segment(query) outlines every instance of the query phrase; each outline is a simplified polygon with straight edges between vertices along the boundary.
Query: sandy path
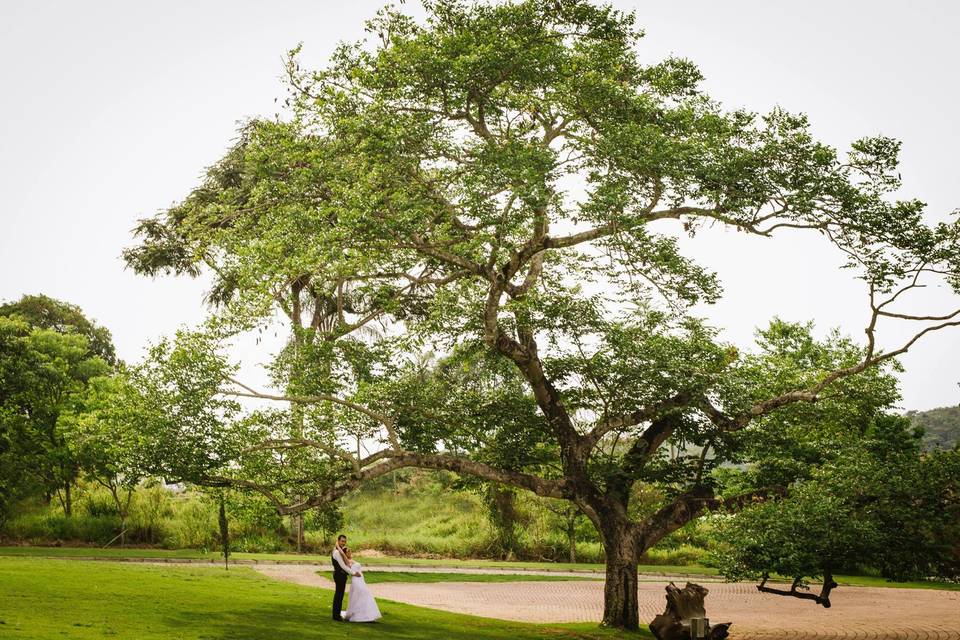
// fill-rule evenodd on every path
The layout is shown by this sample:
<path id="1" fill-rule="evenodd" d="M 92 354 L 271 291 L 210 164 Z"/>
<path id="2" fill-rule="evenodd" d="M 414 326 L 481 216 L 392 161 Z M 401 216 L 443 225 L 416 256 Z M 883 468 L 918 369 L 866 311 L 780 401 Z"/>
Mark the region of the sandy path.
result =
<path id="1" fill-rule="evenodd" d="M 707 599 L 708 611 L 713 620 L 734 620 L 731 638 L 814 640 L 830 638 L 960 640 L 960 592 L 912 589 L 840 587 L 831 595 L 832 609 L 824 609 L 805 601 L 758 593 L 752 584 L 712 583 Z M 526 622 L 569 622 L 598 621 L 602 615 L 602 582 L 587 581 L 483 583 L 477 582 L 447 583 L 376 583 L 369 586 L 376 597 L 454 612 Z M 274 578 L 316 587 L 333 588 L 332 582 L 319 576 L 314 572 L 325 567 L 295 565 L 257 565 L 255 570 Z M 641 620 L 650 620 L 664 608 L 664 585 L 671 579 L 682 582 L 684 577 L 664 577 L 655 582 L 642 582 L 639 588 Z"/>

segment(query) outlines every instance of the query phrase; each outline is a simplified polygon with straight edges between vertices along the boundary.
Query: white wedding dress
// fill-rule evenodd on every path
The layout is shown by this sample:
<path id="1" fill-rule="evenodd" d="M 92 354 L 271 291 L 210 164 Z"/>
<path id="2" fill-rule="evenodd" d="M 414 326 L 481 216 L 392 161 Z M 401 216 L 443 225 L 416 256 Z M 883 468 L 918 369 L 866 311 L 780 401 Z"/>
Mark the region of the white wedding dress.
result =
<path id="1" fill-rule="evenodd" d="M 373 622 L 382 617 L 379 609 L 373 596 L 362 576 L 351 576 L 348 607 L 342 618 L 351 622 Z M 362 572 L 362 565 L 358 562 L 354 562 L 350 567 L 352 572 Z"/>

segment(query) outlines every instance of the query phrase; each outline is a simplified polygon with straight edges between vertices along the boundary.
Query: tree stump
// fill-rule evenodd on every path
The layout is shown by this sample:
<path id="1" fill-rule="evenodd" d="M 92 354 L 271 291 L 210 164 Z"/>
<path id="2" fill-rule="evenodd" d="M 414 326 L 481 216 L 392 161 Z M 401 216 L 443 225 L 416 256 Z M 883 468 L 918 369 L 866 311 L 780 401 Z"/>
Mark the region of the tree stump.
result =
<path id="1" fill-rule="evenodd" d="M 666 588 L 667 607 L 664 613 L 657 615 L 649 626 L 651 631 L 657 640 L 691 640 L 691 619 L 701 619 L 706 618 L 704 601 L 709 590 L 700 585 L 688 582 L 682 590 L 672 582 Z M 731 623 L 710 624 L 705 630 L 705 635 L 697 636 L 711 640 L 722 640 L 728 637 Z"/>

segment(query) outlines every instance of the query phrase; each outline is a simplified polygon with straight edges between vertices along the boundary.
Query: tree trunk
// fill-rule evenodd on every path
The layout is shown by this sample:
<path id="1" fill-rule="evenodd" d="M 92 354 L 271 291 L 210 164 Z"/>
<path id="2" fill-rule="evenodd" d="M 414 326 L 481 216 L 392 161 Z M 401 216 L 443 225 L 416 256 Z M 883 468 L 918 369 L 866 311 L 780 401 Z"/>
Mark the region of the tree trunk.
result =
<path id="1" fill-rule="evenodd" d="M 304 532 L 304 522 L 302 513 L 297 515 L 297 552 L 298 554 L 303 552 Z"/>
<path id="2" fill-rule="evenodd" d="M 225 506 L 225 497 L 221 494 L 220 498 L 218 518 L 221 537 L 221 544 L 225 565 L 225 569 L 229 569 L 229 557 L 230 553 L 229 532 L 228 520 L 226 515 Z"/>
<path id="3" fill-rule="evenodd" d="M 116 485 L 111 482 L 107 486 L 114 500 L 120 520 L 121 526 L 120 541 L 121 539 L 121 547 L 125 547 L 125 536 L 126 528 L 125 524 L 127 513 L 120 498 Z"/>
<path id="4" fill-rule="evenodd" d="M 573 516 L 568 516 L 567 528 L 567 532 L 569 547 L 569 561 L 571 564 L 576 563 L 576 512 L 573 512 Z"/>
<path id="5" fill-rule="evenodd" d="M 518 548 L 517 533 L 518 517 L 515 500 L 515 493 L 512 488 L 495 483 L 488 483 L 486 490 L 486 499 L 488 510 L 488 515 L 495 534 L 498 551 L 503 558 L 509 560 L 515 556 Z"/>
<path id="6" fill-rule="evenodd" d="M 671 583 L 666 587 L 667 595 L 667 604 L 664 613 L 657 615 L 650 624 L 650 629 L 657 640 L 687 640 L 691 638 L 704 638 L 708 640 L 722 640 L 728 637 L 731 623 L 717 623 L 707 626 L 704 600 L 709 591 L 700 585 L 688 582 L 682 590 Z"/>
<path id="7" fill-rule="evenodd" d="M 64 511 L 67 517 L 72 517 L 72 493 L 71 486 L 70 482 L 65 482 L 65 490 Z"/>
<path id="8" fill-rule="evenodd" d="M 604 591 L 604 607 L 603 626 L 633 630 L 639 628 L 638 590 L 638 553 L 636 541 L 626 524 L 607 526 L 602 534 L 606 557 L 606 575 Z"/>

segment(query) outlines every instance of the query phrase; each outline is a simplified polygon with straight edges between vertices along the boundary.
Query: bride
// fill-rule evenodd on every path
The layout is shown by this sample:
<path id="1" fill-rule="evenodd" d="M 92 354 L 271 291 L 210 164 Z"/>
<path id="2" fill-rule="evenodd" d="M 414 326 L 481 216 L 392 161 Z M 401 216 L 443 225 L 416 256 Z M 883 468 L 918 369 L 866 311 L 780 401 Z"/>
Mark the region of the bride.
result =
<path id="1" fill-rule="evenodd" d="M 375 600 L 368 588 L 363 577 L 361 564 L 353 560 L 351 551 L 347 548 L 344 554 L 347 565 L 350 567 L 352 575 L 350 587 L 348 607 L 342 619 L 352 622 L 372 622 L 382 617 Z"/>

